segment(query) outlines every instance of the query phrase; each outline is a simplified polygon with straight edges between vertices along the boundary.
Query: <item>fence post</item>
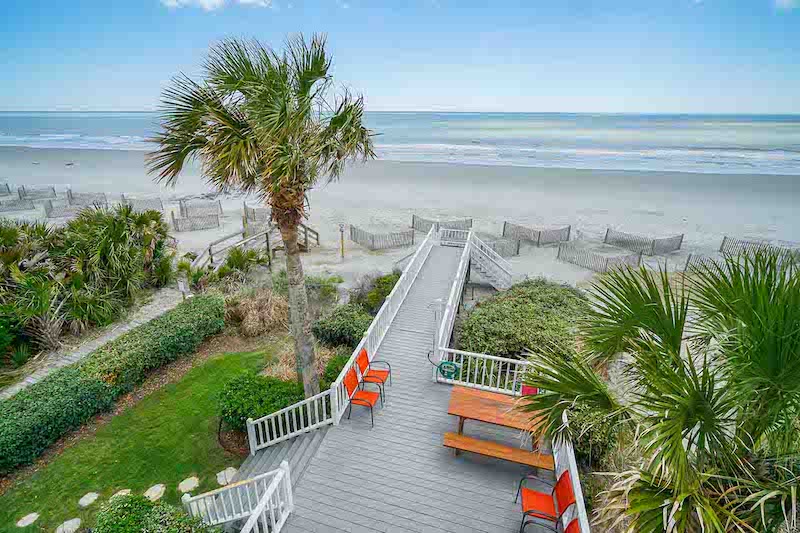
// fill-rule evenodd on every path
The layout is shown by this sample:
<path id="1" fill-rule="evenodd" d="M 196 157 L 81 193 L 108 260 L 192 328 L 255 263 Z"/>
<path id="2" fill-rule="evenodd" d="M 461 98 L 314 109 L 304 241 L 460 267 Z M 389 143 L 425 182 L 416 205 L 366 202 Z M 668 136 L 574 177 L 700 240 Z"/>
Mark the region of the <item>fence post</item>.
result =
<path id="1" fill-rule="evenodd" d="M 608 227 L 604 237 L 604 241 L 602 242 L 607 243 L 608 241 L 608 236 L 610 231 L 610 227 L 609 229 Z"/>
<path id="2" fill-rule="evenodd" d="M 212 247 L 213 246 L 209 245 L 208 250 L 209 257 L 210 261 L 210 263 L 213 267 L 214 264 L 214 261 Z"/>
<path id="3" fill-rule="evenodd" d="M 502 236 L 505 237 L 506 235 L 506 231 L 507 221 L 504 221 L 503 226 L 502 232 Z"/>
<path id="4" fill-rule="evenodd" d="M 570 240 L 571 232 L 571 225 L 568 225 L 567 236 L 566 241 L 568 241 Z"/>
<path id="5" fill-rule="evenodd" d="M 651 247 L 651 251 L 650 255 L 652 256 L 656 254 L 655 253 L 656 239 L 653 239 L 652 242 Z"/>
<path id="6" fill-rule="evenodd" d="M 725 247 L 726 239 L 727 241 L 727 236 L 724 236 L 722 243 L 719 250 L 720 253 L 723 253 Z"/>
<path id="7" fill-rule="evenodd" d="M 415 232 L 412 226 L 411 235 L 411 245 L 413 246 L 415 243 Z"/>
<path id="8" fill-rule="evenodd" d="M 678 249 L 681 249 L 682 245 L 685 235 L 686 234 L 681 234 L 680 239 L 678 246 Z"/>
<path id="9" fill-rule="evenodd" d="M 248 441 L 250 449 L 250 454 L 254 455 L 256 451 L 255 446 L 255 429 L 252 418 L 248 418 L 246 422 L 248 437 Z"/>
<path id="10" fill-rule="evenodd" d="M 269 232 L 271 231 L 268 228 L 265 233 L 266 246 L 268 258 L 268 264 L 271 269 L 272 254 L 271 251 Z"/>
<path id="11" fill-rule="evenodd" d="M 520 252 L 521 240 L 517 239 L 519 240 L 516 240 L 517 245 L 516 252 L 516 256 L 519 256 L 520 254 Z"/>
<path id="12" fill-rule="evenodd" d="M 417 215 L 412 214 L 412 221 L 411 225 L 412 229 L 415 229 L 416 224 L 415 223 L 415 216 Z"/>
<path id="13" fill-rule="evenodd" d="M 176 223 L 175 222 L 174 211 L 170 211 L 170 215 L 173 227 L 173 229 L 177 231 Z"/>
<path id="14" fill-rule="evenodd" d="M 333 420 L 333 425 L 339 425 L 338 408 L 338 399 L 337 390 L 335 382 L 330 385 L 330 394 L 331 412 Z"/>
<path id="15" fill-rule="evenodd" d="M 541 236 L 542 232 L 540 229 L 537 233 L 537 247 L 540 247 Z"/>

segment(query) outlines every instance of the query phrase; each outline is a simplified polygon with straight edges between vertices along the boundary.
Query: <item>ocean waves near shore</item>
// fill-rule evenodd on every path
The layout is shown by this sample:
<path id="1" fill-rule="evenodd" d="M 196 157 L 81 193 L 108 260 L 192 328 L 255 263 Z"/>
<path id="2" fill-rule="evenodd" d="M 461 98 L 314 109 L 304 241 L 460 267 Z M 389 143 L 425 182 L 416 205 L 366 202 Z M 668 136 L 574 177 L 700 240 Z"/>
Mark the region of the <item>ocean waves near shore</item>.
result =
<path id="1" fill-rule="evenodd" d="M 367 115 L 368 126 L 380 134 L 374 139 L 379 156 L 386 160 L 546 167 L 724 173 L 800 175 L 800 116 L 621 115 L 502 113 L 404 113 L 374 112 Z M 158 127 L 157 113 L 20 113 L 2 112 L 0 116 L 0 146 L 16 146 L 45 149 L 94 149 L 148 151 L 153 147 L 147 140 Z"/>

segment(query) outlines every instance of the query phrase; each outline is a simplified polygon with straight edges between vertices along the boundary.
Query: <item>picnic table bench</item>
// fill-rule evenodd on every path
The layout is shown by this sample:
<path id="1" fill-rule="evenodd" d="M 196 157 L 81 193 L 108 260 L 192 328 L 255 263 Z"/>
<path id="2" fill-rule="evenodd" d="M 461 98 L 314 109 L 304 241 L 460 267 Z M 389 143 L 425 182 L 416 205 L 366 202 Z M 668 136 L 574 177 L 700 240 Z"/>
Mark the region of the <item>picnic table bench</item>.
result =
<path id="1" fill-rule="evenodd" d="M 452 391 L 447 414 L 459 417 L 457 433 L 448 432 L 444 434 L 444 446 L 453 449 L 457 455 L 460 450 L 544 469 L 554 470 L 553 455 L 534 451 L 529 451 L 495 442 L 478 439 L 463 435 L 464 424 L 466 420 L 473 420 L 524 431 L 530 431 L 536 428 L 536 422 L 531 423 L 531 414 L 514 410 L 515 397 L 463 387 L 455 386 Z"/>

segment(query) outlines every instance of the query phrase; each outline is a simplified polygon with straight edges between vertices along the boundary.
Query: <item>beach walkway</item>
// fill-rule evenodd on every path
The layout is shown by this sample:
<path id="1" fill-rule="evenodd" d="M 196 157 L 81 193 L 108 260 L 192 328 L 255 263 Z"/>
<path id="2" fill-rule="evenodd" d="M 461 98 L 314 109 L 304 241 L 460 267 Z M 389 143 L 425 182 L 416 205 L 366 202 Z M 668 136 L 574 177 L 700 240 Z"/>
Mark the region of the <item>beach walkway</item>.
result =
<path id="1" fill-rule="evenodd" d="M 110 325 L 96 337 L 85 340 L 76 346 L 63 346 L 57 350 L 45 354 L 35 362 L 37 368 L 21 381 L 0 390 L 0 399 L 9 398 L 18 392 L 39 381 L 57 369 L 77 362 L 107 343 L 119 337 L 128 331 L 155 318 L 177 306 L 182 300 L 181 294 L 176 288 L 167 287 L 156 291 L 149 302 L 135 311 L 120 322 Z"/>
<path id="2" fill-rule="evenodd" d="M 432 381 L 432 366 L 427 357 L 432 347 L 437 321 L 434 316 L 437 300 L 446 300 L 463 250 L 452 247 L 434 246 L 380 346 L 376 359 L 388 361 L 392 368 L 393 385 L 386 387 L 386 406 L 375 410 L 375 427 L 371 427 L 368 409 L 354 405 L 351 421 L 345 418 L 329 431 L 294 490 L 294 510 L 283 530 L 292 533 L 317 532 L 513 532 L 518 530 L 521 517 L 518 503 L 514 503 L 516 484 L 528 468 L 467 453 L 456 455 L 442 445 L 444 432 L 456 430 L 457 420 L 447 414 L 451 388 Z M 465 434 L 520 446 L 519 432 L 468 421 Z"/>

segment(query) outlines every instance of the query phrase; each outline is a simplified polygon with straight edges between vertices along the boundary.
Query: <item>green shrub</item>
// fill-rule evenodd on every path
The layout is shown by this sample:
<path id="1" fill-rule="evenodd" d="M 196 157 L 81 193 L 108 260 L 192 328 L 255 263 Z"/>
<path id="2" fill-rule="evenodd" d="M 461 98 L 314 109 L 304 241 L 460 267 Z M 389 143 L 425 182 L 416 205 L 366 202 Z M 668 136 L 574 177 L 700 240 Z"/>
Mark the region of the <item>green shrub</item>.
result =
<path id="1" fill-rule="evenodd" d="M 309 301 L 313 305 L 318 305 L 323 306 L 332 304 L 338 302 L 338 285 L 344 282 L 343 278 L 337 275 L 329 276 L 312 276 L 310 275 L 305 277 L 306 288 Z M 288 297 L 288 278 L 285 270 L 282 270 L 272 276 L 272 288 L 278 294 Z"/>
<path id="2" fill-rule="evenodd" d="M 350 349 L 346 347 L 343 348 L 347 351 L 341 354 L 337 354 L 328 361 L 325 367 L 321 381 L 321 390 L 325 390 L 329 389 L 331 384 L 335 381 L 346 364 L 352 354 Z"/>
<path id="3" fill-rule="evenodd" d="M 84 373 L 102 381 L 113 388 L 116 394 L 128 391 L 136 384 L 143 380 L 146 372 L 176 359 L 181 355 L 194 351 L 205 338 L 222 330 L 224 326 L 224 299 L 219 295 L 203 295 L 189 299 L 174 309 L 129 332 L 95 351 L 80 365 Z"/>
<path id="4" fill-rule="evenodd" d="M 240 430 L 246 430 L 246 419 L 251 418 L 258 418 L 274 412 L 304 399 L 303 385 L 294 381 L 285 381 L 272 377 L 266 377 L 250 372 L 241 374 L 225 384 L 219 398 L 219 412 L 222 419 L 229 427 Z"/>
<path id="5" fill-rule="evenodd" d="M 314 323 L 312 330 L 314 335 L 318 341 L 326 345 L 334 347 L 342 345 L 349 346 L 352 350 L 357 346 L 372 322 L 372 317 L 364 311 L 362 307 L 354 304 L 346 304 L 335 307 L 330 314 Z"/>
<path id="6" fill-rule="evenodd" d="M 0 403 L 0 475 L 11 471 L 15 466 L 31 462 L 49 446 L 67 432 L 78 427 L 94 415 L 110 408 L 114 399 L 112 391 L 101 382 L 85 375 L 74 365 L 57 371 Z"/>
<path id="7" fill-rule="evenodd" d="M 523 282 L 478 304 L 459 324 L 458 335 L 460 349 L 499 356 L 516 357 L 526 349 L 534 350 L 542 346 L 566 353 L 574 349 L 574 330 L 576 322 L 584 316 L 588 309 L 588 302 L 576 289 L 542 279 L 535 279 Z"/>
<path id="8" fill-rule="evenodd" d="M 611 422 L 600 413 L 590 408 L 577 404 L 569 409 L 569 424 L 573 434 L 573 444 L 577 462 L 585 469 L 597 469 L 603 467 L 609 454 L 618 441 L 619 427 Z"/>
<path id="9" fill-rule="evenodd" d="M 143 496 L 137 495 L 126 495 L 115 497 L 108 501 L 98 512 L 96 518 L 96 526 L 93 530 L 94 533 L 132 533 L 141 531 L 149 514 L 153 509 L 155 504 Z"/>
<path id="10" fill-rule="evenodd" d="M 393 273 L 381 276 L 374 280 L 374 286 L 367 294 L 365 300 L 365 304 L 368 310 L 373 314 L 377 313 L 388 295 L 390 294 L 402 274 L 399 272 L 393 272 Z"/>
<path id="11" fill-rule="evenodd" d="M 190 517 L 186 512 L 179 508 L 160 502 L 154 503 L 142 496 L 133 495 L 115 497 L 105 504 L 98 513 L 96 519 L 96 526 L 93 530 L 94 533 L 203 533 L 213 531 L 210 527 L 204 525 L 199 519 Z"/>
<path id="12" fill-rule="evenodd" d="M 11 360 L 14 366 L 18 368 L 22 366 L 29 360 L 31 355 L 31 351 L 29 345 L 25 344 L 21 344 L 15 347 L 14 347 L 11 353 Z"/>
<path id="13" fill-rule="evenodd" d="M 7 473 L 17 465 L 29 463 L 66 432 L 79 426 L 92 416 L 109 408 L 118 395 L 131 388 L 145 377 L 145 372 L 175 359 L 180 355 L 193 351 L 206 336 L 219 332 L 224 325 L 224 302 L 220 296 L 201 296 L 189 300 L 150 322 L 140 326 L 93 352 L 80 363 L 57 371 L 6 400 L 0 401 L 0 474 Z"/>

